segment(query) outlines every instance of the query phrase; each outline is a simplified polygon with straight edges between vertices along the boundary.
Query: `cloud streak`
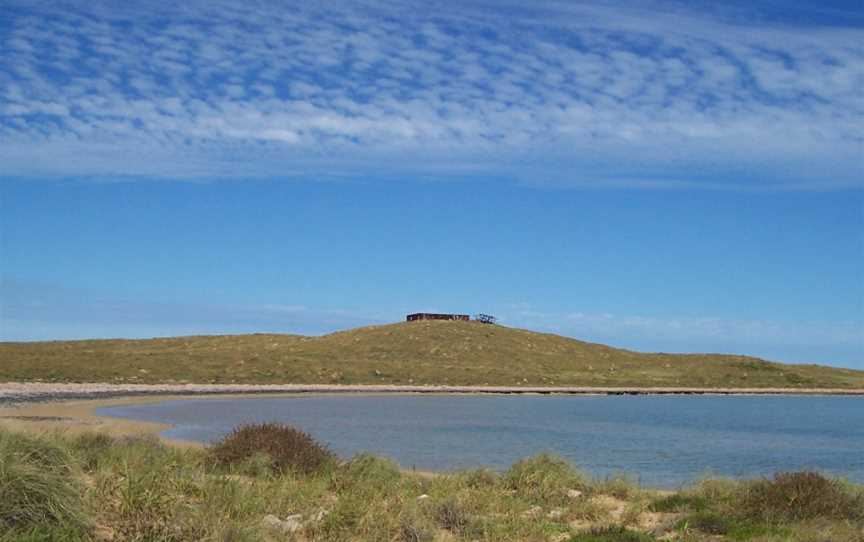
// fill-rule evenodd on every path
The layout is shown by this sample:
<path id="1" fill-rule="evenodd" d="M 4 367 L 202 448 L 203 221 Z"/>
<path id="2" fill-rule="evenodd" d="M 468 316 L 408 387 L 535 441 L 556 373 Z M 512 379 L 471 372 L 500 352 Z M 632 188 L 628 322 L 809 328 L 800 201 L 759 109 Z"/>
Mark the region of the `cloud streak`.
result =
<path id="1" fill-rule="evenodd" d="M 188 2 L 182 6 L 101 0 L 84 4 L 55 1 L 37 4 L 13 1 L 0 25 L 0 157 L 9 176 L 136 176 L 180 179 L 424 174 L 451 177 L 488 175 L 540 183 L 667 188 L 721 184 L 734 188 L 822 189 L 860 187 L 864 73 L 864 34 L 859 28 L 804 28 L 744 25 L 684 12 L 648 12 L 605 5 L 566 3 L 524 9 L 512 6 L 499 15 L 482 3 L 424 9 L 406 2 L 328 4 L 326 8 L 297 3 Z"/>
<path id="2" fill-rule="evenodd" d="M 510 307 L 500 313 L 508 325 L 556 333 L 643 351 L 737 353 L 790 362 L 815 362 L 859 368 L 864 367 L 864 328 L 860 322 L 781 321 L 777 320 L 748 320 L 701 316 L 665 317 L 582 312 L 554 313 L 536 310 L 527 305 Z"/>
<path id="3" fill-rule="evenodd" d="M 297 304 L 238 304 L 143 300 L 95 291 L 25 280 L 3 279 L 0 283 L 0 340 L 42 340 L 121 337 L 132 338 L 202 334 L 253 333 L 266 332 L 317 335 L 347 328 L 390 322 L 396 316 L 378 311 L 364 311 L 333 308 L 315 308 Z"/>

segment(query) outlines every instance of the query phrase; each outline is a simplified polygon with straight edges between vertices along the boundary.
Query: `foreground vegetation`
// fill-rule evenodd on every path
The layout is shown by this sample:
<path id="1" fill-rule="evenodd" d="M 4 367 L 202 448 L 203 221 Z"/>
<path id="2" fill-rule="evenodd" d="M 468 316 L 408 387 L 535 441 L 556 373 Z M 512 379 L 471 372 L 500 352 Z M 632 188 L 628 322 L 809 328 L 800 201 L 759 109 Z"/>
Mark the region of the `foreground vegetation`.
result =
<path id="1" fill-rule="evenodd" d="M 402 472 L 391 461 L 364 454 L 342 462 L 303 432 L 275 424 L 239 428 L 220 443 L 205 449 L 177 449 L 148 438 L 116 439 L 103 434 L 64 435 L 57 433 L 37 436 L 0 430 L 0 541 L 231 541 L 444 541 L 448 540 L 610 542 L 733 540 L 839 542 L 864 540 L 864 487 L 830 479 L 808 472 L 778 474 L 772 479 L 749 481 L 708 480 L 675 493 L 644 490 L 625 479 L 591 480 L 560 459 L 543 455 L 520 461 L 504 473 L 476 470 L 433 476 Z"/>
<path id="2" fill-rule="evenodd" d="M 234 383 L 495 385 L 506 386 L 560 386 L 850 388 L 864 389 L 864 371 L 808 365 L 783 365 L 745 356 L 710 354 L 689 354 L 639 353 L 547 334 L 473 322 L 431 322 L 426 321 L 369 327 L 317 337 L 290 335 L 261 335 L 186 337 L 142 340 L 105 340 L 26 343 L 0 343 L 0 381 L 94 382 L 117 383 Z"/>

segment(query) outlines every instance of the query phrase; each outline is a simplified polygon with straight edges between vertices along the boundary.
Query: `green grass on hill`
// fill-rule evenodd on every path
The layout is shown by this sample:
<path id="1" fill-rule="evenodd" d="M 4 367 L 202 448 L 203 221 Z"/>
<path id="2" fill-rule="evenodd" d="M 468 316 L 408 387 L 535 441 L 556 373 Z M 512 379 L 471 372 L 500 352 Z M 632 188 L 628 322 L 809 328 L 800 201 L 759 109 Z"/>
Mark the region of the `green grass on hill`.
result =
<path id="1" fill-rule="evenodd" d="M 33 381 L 143 383 L 259 383 L 338 384 L 435 384 L 448 385 L 702 387 L 864 388 L 864 372 L 813 365 L 786 365 L 738 355 L 639 353 L 554 335 L 474 322 L 414 322 L 361 328 L 317 337 L 269 334 L 229 336 L 200 336 L 139 340 L 99 340 L 26 343 L 0 343 L 0 381 Z"/>

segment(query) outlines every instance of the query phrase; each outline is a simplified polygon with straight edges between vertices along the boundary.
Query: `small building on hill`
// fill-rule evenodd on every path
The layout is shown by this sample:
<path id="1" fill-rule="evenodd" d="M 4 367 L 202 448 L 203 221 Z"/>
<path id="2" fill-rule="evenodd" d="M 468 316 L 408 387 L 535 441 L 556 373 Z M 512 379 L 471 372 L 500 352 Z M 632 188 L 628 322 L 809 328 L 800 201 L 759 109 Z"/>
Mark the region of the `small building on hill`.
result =
<path id="1" fill-rule="evenodd" d="M 436 320 L 465 321 L 470 321 L 470 315 L 456 314 L 423 313 L 415 313 L 407 315 L 407 321 Z"/>

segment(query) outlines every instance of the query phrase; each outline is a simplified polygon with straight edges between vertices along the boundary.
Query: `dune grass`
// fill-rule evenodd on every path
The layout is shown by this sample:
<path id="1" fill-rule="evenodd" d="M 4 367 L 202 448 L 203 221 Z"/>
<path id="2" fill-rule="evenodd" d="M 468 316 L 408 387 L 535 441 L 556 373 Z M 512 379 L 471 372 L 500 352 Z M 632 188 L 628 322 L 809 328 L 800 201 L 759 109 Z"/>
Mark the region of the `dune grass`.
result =
<path id="1" fill-rule="evenodd" d="M 323 462 L 315 468 L 280 468 L 276 462 L 256 459 L 267 455 L 267 446 L 239 461 L 214 462 L 217 448 L 176 449 L 151 438 L 115 438 L 95 433 L 75 436 L 56 433 L 36 437 L 0 430 L 0 464 L 4 470 L 0 506 L 0 541 L 237 541 L 464 541 L 646 542 L 654 540 L 718 541 L 735 540 L 813 542 L 860 542 L 864 523 L 861 486 L 824 477 L 817 473 L 782 473 L 770 479 L 751 481 L 708 480 L 671 494 L 641 488 L 625 478 L 594 481 L 559 458 L 543 455 L 522 460 L 501 474 L 481 469 L 427 476 L 405 472 L 389 460 L 364 453 L 345 461 Z M 245 449 L 262 443 L 260 431 Z"/>
<path id="2" fill-rule="evenodd" d="M 0 432 L 0 529 L 30 532 L 36 529 L 47 529 L 58 527 L 73 532 L 84 528 L 88 523 L 81 495 L 83 491 L 78 474 L 79 464 L 65 446 L 45 437 L 5 432 Z"/>
<path id="3" fill-rule="evenodd" d="M 807 365 L 784 365 L 742 355 L 640 353 L 553 335 L 473 322 L 441 322 L 427 321 L 368 327 L 317 337 L 283 335 L 200 336 L 142 340 L 104 340 L 25 343 L 0 343 L 0 381 L 143 383 L 239 383 L 475 385 L 528 386 L 578 386 L 796 388 L 864 388 L 864 371 Z"/>

